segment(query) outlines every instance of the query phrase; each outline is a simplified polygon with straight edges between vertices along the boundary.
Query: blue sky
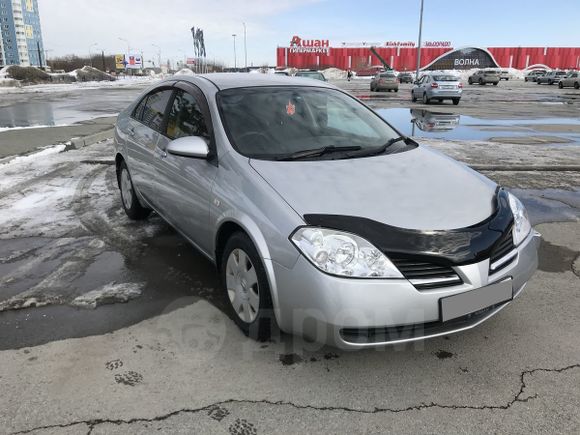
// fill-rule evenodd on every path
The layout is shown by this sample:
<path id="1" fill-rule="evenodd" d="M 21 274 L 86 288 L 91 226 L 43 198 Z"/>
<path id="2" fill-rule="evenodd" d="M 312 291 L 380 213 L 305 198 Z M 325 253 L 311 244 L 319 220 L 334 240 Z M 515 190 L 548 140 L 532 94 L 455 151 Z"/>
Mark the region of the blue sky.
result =
<path id="1" fill-rule="evenodd" d="M 87 52 L 90 45 L 97 43 L 99 48 L 109 53 L 125 52 L 127 45 L 118 38 L 129 39 L 131 47 L 144 52 L 146 58 L 156 56 L 155 44 L 161 47 L 163 58 L 179 59 L 193 54 L 189 28 L 193 25 L 205 28 L 208 57 L 233 65 L 233 33 L 237 33 L 238 65 L 243 65 L 242 22 L 246 22 L 248 33 L 248 61 L 257 65 L 275 63 L 275 47 L 287 45 L 294 34 L 307 39 L 330 39 L 332 43 L 363 41 L 381 42 L 395 40 L 417 40 L 419 0 L 347 0 L 140 0 L 138 9 L 134 0 L 76 0 L 73 8 L 69 0 L 38 0 L 46 47 L 55 55 Z M 559 0 L 556 7 L 545 7 L 553 3 L 542 0 L 515 1 L 483 0 L 483 8 L 473 1 L 445 0 L 425 0 L 423 39 L 432 41 L 449 40 L 457 47 L 466 45 L 497 46 L 580 46 L 580 0 Z"/>

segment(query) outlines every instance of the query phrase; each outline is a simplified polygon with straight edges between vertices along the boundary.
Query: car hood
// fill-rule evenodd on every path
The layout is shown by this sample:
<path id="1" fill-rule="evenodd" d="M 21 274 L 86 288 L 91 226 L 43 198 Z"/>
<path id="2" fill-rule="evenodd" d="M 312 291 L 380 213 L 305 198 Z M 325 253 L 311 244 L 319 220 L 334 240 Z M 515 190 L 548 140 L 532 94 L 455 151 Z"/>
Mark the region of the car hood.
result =
<path id="1" fill-rule="evenodd" d="M 354 159 L 303 161 L 273 161 L 250 159 L 250 165 L 299 215 L 314 214 L 338 215 L 362 217 L 400 228 L 427 230 L 440 230 L 464 228 L 483 221 L 493 214 L 496 185 L 490 180 L 467 167 L 429 148 L 421 146 L 412 150 L 401 153 Z"/>

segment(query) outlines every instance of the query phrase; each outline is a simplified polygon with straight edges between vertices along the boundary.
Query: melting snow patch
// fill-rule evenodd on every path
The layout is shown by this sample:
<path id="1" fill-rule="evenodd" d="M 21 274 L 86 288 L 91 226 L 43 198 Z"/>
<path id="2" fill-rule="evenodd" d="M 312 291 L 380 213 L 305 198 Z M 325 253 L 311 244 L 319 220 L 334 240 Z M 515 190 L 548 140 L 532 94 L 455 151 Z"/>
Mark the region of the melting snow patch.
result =
<path id="1" fill-rule="evenodd" d="M 114 283 L 110 283 L 100 288 L 93 290 L 74 299 L 71 303 L 71 305 L 82 308 L 94 309 L 99 306 L 107 304 L 121 303 L 125 303 L 140 296 L 144 285 L 143 283 L 124 283 L 118 284 Z"/>

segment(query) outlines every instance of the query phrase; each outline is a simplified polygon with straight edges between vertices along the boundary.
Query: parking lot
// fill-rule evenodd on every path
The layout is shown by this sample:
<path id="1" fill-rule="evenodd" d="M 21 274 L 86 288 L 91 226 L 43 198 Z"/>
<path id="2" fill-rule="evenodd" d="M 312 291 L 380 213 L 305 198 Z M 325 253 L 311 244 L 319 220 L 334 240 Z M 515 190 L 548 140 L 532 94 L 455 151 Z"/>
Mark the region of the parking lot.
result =
<path id="1" fill-rule="evenodd" d="M 544 433 L 574 433 L 580 425 L 580 293 L 580 91 L 514 80 L 494 86 L 465 85 L 463 98 L 457 107 L 449 103 L 424 105 L 410 102 L 410 85 L 401 85 L 399 92 L 370 92 L 367 79 L 334 82 L 364 101 L 405 134 L 468 165 L 516 193 L 526 205 L 536 229 L 542 234 L 539 269 L 519 298 L 487 322 L 470 331 L 417 343 L 353 352 L 342 351 L 281 333 L 272 342 L 258 343 L 246 338 L 226 315 L 214 267 L 155 214 L 142 223 L 130 222 L 123 212 L 116 183 L 111 139 L 77 149 L 64 145 L 42 151 L 44 155 L 8 156 L 0 163 L 0 394 L 0 433 L 67 434 L 118 434 L 151 432 L 255 434 L 260 433 Z M 78 128 L 70 136 L 103 130 L 101 122 L 110 129 L 112 118 L 98 118 L 131 101 L 144 85 L 108 90 L 92 89 L 90 104 L 84 105 L 77 91 L 38 93 L 33 98 L 54 112 L 54 125 L 65 115 L 67 127 L 0 131 L 0 143 L 19 143 L 18 154 L 40 145 L 53 128 Z M 437 116 L 452 115 L 453 128 L 437 128 Z M 1 109 L 24 103 L 25 97 L 15 94 Z M 52 145 L 68 134 L 64 130 L 43 145 Z"/>

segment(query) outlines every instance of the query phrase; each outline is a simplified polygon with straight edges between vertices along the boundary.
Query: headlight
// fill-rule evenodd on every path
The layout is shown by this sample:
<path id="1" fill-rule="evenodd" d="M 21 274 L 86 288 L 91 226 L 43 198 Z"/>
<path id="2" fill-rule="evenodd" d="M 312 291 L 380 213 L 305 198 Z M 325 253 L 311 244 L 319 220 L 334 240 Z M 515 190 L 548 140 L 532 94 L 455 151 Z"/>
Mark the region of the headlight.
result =
<path id="1" fill-rule="evenodd" d="M 304 255 L 319 269 L 330 274 L 342 276 L 364 278 L 403 278 L 403 276 L 387 257 L 365 239 L 352 234 L 334 230 L 315 227 L 302 227 L 292 235 L 291 240 Z"/>
<path id="2" fill-rule="evenodd" d="M 514 217 L 513 240 L 516 247 L 527 237 L 531 230 L 531 226 L 526 209 L 519 199 L 512 194 L 508 194 L 509 196 L 509 203 Z"/>

